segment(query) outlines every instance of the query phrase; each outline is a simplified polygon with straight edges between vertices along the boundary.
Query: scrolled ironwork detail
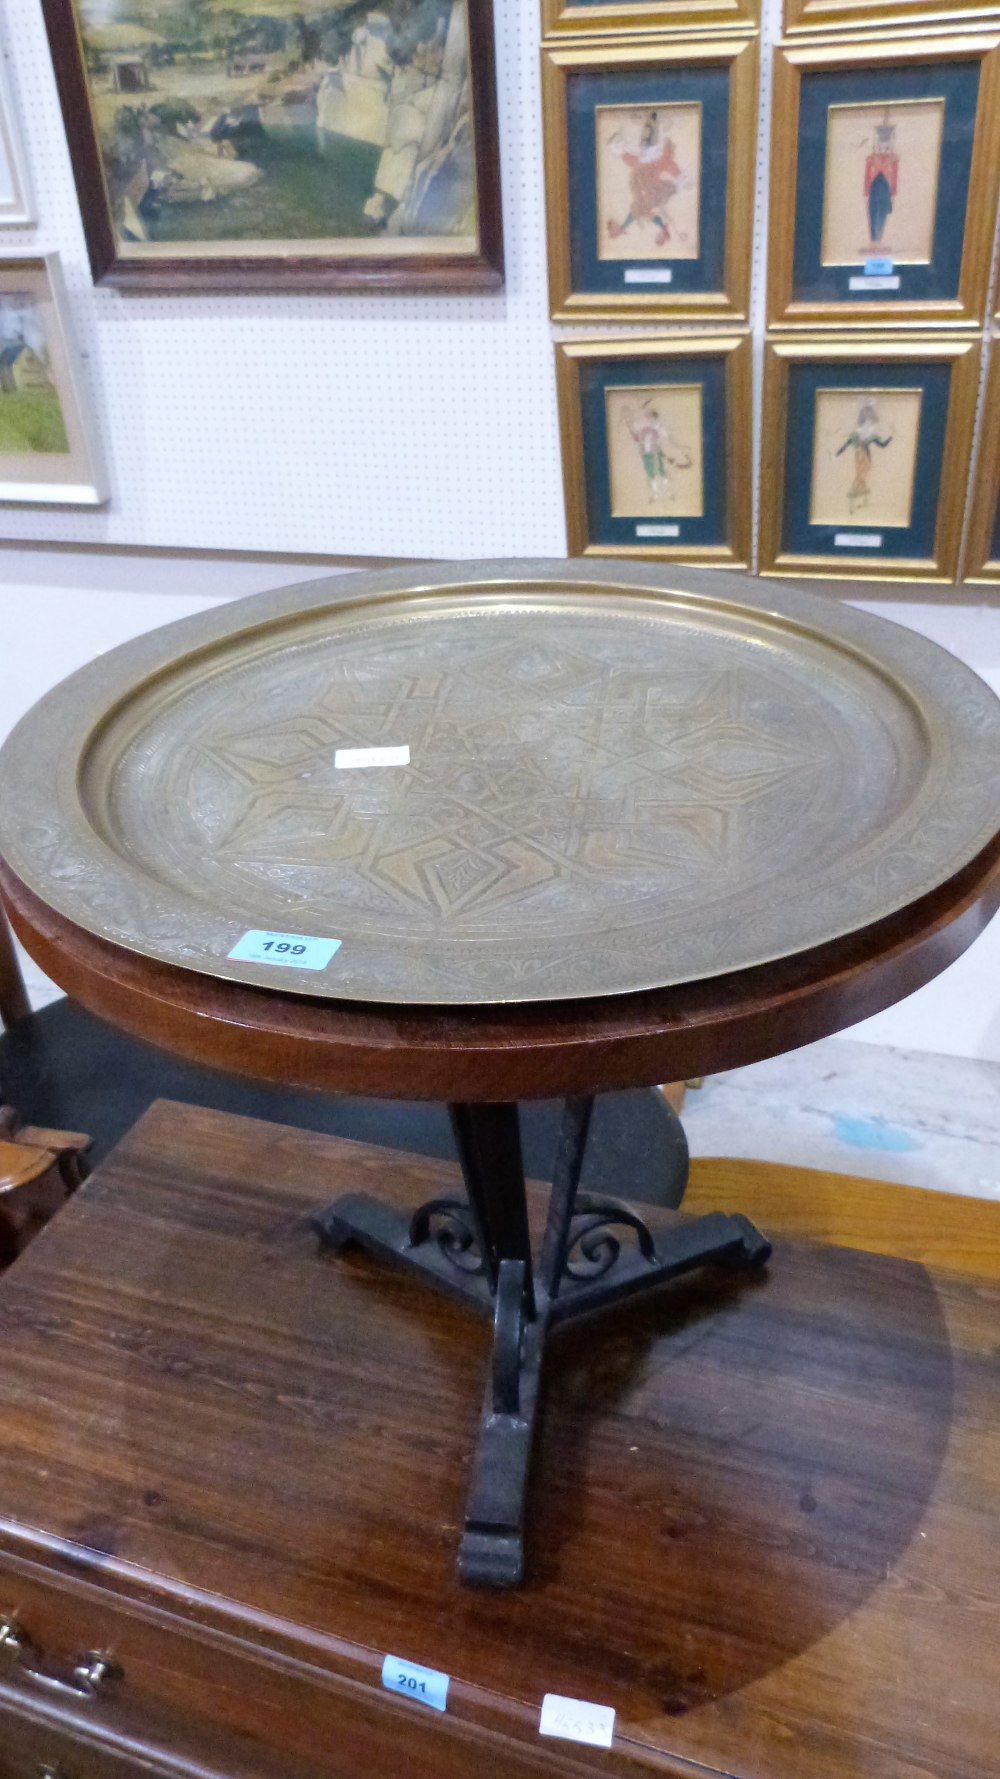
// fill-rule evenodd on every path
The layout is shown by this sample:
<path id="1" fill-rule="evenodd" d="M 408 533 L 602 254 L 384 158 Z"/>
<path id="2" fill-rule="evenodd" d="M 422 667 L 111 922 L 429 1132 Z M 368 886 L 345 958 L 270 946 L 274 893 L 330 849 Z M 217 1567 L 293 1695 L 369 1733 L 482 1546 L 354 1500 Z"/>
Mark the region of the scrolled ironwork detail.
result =
<path id="1" fill-rule="evenodd" d="M 454 1198 L 439 1198 L 427 1202 L 414 1213 L 410 1224 L 409 1241 L 411 1248 L 433 1240 L 442 1255 L 459 1270 L 470 1275 L 481 1275 L 486 1267 L 475 1222 L 469 1205 L 465 1200 Z"/>
<path id="2" fill-rule="evenodd" d="M 657 1258 L 653 1236 L 642 1218 L 623 1201 L 579 1193 L 577 1197 L 569 1231 L 564 1272 L 566 1277 L 583 1282 L 590 1282 L 603 1277 L 612 1270 L 619 1258 L 622 1246 L 621 1238 L 614 1233 L 615 1227 L 629 1228 L 634 1232 L 642 1256 L 651 1263 Z"/>

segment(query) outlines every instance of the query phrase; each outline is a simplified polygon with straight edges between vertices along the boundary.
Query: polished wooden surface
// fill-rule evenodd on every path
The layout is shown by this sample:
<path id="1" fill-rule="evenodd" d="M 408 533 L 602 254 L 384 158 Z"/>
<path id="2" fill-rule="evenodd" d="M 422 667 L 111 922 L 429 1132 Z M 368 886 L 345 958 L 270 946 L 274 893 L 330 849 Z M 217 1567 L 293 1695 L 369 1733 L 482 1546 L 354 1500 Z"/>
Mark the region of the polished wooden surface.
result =
<path id="1" fill-rule="evenodd" d="M 1000 904 L 1000 835 L 969 866 L 934 893 L 858 934 L 769 965 L 668 990 L 594 1000 L 492 1008 L 404 1009 L 325 1002 L 230 983 L 163 965 L 93 937 L 49 909 L 0 862 L 0 889 L 16 931 L 43 969 L 87 1008 L 133 1034 L 195 1061 L 283 1084 L 406 1099 L 483 1100 L 540 1098 L 647 1085 L 740 1066 L 817 1039 L 883 1009 L 933 978 L 974 942 Z"/>
<path id="2" fill-rule="evenodd" d="M 406 1773 L 420 1779 L 609 1771 L 745 1779 L 995 1779 L 1000 1723 L 1000 1418 L 998 1241 L 986 1208 L 879 1185 L 878 1241 L 916 1225 L 934 1265 L 983 1242 L 982 1275 L 934 1270 L 905 1259 L 784 1239 L 782 1216 L 810 1233 L 799 1202 L 768 1169 L 705 1162 L 696 1165 L 691 1208 L 722 1202 L 770 1224 L 777 1252 L 765 1278 L 692 1279 L 552 1350 L 531 1583 L 519 1595 L 482 1595 L 458 1588 L 451 1566 L 487 1340 L 450 1304 L 351 1257 L 318 1256 L 309 1213 L 347 1187 L 410 1204 L 455 1182 L 447 1165 L 160 1102 L 0 1283 L 0 1610 L 15 1611 L 48 1669 L 63 1674 L 88 1648 L 110 1649 L 122 1672 L 95 1701 L 60 1707 L 63 1731 L 244 1779 L 345 1779 Z M 618 1714 L 611 1754 L 538 1738 L 538 1712 L 546 1690 L 613 1706 Z M 378 1682 L 387 1651 L 448 1672 L 453 1680 L 444 1717 L 389 1697 Z M 0 1702 L 37 1763 L 53 1701 L 11 1662 L 0 1665 Z M 848 1240 L 861 1209 L 859 1184 L 797 1174 L 827 1238 Z"/>
<path id="3" fill-rule="evenodd" d="M 752 1216 L 766 1229 L 787 1238 L 802 1239 L 912 1260 L 933 1269 L 1000 1280 L 1000 1209 L 995 1201 L 914 1187 L 902 1187 L 879 1180 L 757 1161 L 710 1158 L 693 1160 L 683 1210 L 694 1215 L 752 1205 Z"/>

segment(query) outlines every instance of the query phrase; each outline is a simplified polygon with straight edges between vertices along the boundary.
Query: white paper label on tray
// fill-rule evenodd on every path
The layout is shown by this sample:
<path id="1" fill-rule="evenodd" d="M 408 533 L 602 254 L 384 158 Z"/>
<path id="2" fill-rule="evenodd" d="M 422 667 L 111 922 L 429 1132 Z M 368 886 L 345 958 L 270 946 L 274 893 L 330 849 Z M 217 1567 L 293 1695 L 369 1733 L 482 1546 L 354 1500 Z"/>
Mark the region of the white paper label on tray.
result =
<path id="1" fill-rule="evenodd" d="M 852 276 L 849 280 L 849 290 L 854 291 L 887 290 L 898 290 L 900 286 L 900 275 L 875 275 L 866 273 L 859 276 Z"/>
<path id="2" fill-rule="evenodd" d="M 627 267 L 624 272 L 624 283 L 629 284 L 650 283 L 648 284 L 672 284 L 673 273 L 671 268 L 655 268 Z"/>
<path id="3" fill-rule="evenodd" d="M 676 538 L 680 536 L 680 526 L 676 523 L 637 523 L 635 527 L 636 537 L 653 537 Z"/>
<path id="4" fill-rule="evenodd" d="M 324 970 L 340 947 L 341 940 L 262 930 L 249 930 L 227 954 L 230 960 L 292 967 L 317 971 Z"/>
<path id="5" fill-rule="evenodd" d="M 539 1734 L 605 1748 L 612 1747 L 615 1716 L 613 1708 L 546 1693 L 543 1700 L 539 1728 Z"/>
<path id="6" fill-rule="evenodd" d="M 883 534 L 875 533 L 836 532 L 833 541 L 835 547 L 846 548 L 876 549 L 881 547 L 883 543 Z"/>
<path id="7" fill-rule="evenodd" d="M 338 769 L 348 769 L 383 766 L 405 766 L 410 764 L 410 749 L 408 744 L 401 746 L 380 746 L 365 748 L 339 748 L 334 751 L 334 766 Z"/>

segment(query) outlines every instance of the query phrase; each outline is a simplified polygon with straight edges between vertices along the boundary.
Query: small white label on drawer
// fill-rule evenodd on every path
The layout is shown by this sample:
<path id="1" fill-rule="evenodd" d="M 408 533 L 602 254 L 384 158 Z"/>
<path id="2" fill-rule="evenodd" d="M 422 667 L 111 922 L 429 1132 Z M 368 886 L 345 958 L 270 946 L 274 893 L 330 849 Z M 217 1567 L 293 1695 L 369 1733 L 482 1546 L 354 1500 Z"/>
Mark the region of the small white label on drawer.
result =
<path id="1" fill-rule="evenodd" d="M 384 1659 L 382 1671 L 382 1684 L 386 1689 L 441 1712 L 446 1710 L 449 1676 L 388 1654 Z"/>
<path id="2" fill-rule="evenodd" d="M 896 275 L 875 275 L 866 273 L 861 275 L 857 275 L 849 277 L 849 289 L 853 291 L 888 290 L 898 290 L 900 286 L 900 277 Z"/>
<path id="3" fill-rule="evenodd" d="M 613 1708 L 546 1693 L 543 1700 L 539 1728 L 539 1734 L 605 1748 L 612 1747 L 615 1713 Z"/>
<path id="4" fill-rule="evenodd" d="M 385 746 L 365 748 L 339 748 L 335 750 L 334 765 L 336 769 L 347 769 L 382 766 L 405 766 L 410 764 L 410 749 L 408 745 L 401 746 Z"/>
<path id="5" fill-rule="evenodd" d="M 647 283 L 652 284 L 672 284 L 673 273 L 671 268 L 647 268 L 630 266 L 624 270 L 624 283 L 629 284 Z"/>
<path id="6" fill-rule="evenodd" d="M 676 523 L 653 523 L 637 523 L 635 527 L 635 533 L 637 537 L 653 537 L 676 538 L 680 536 L 680 526 Z"/>
<path id="7" fill-rule="evenodd" d="M 343 942 L 338 939 L 330 939 L 261 930 L 249 930 L 226 955 L 232 960 L 297 967 L 301 969 L 324 970 Z"/>
<path id="8" fill-rule="evenodd" d="M 836 532 L 833 541 L 835 547 L 846 548 L 879 549 L 883 543 L 883 534 L 866 533 Z"/>

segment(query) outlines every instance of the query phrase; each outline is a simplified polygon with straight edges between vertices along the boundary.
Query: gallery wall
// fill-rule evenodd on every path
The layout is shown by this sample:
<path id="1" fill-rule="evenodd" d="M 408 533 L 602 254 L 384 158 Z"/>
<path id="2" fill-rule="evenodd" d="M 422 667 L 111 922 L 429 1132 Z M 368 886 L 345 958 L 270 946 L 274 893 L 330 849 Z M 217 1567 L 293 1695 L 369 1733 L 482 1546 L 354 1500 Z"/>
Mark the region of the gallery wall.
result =
<path id="1" fill-rule="evenodd" d="M 549 316 L 539 64 L 540 0 L 494 0 L 507 284 L 499 294 L 457 296 L 296 294 L 138 295 L 92 284 L 40 0 L 5 0 L 0 29 L 36 192 L 38 227 L 0 229 L 0 250 L 59 250 L 94 410 L 108 464 L 111 502 L 98 513 L 0 505 L 0 539 L 384 557 L 562 554 L 567 548 L 552 342 L 575 331 L 550 325 Z M 781 0 L 764 0 L 751 318 L 757 402 L 763 349 L 767 177 L 772 47 L 781 32 Z M 623 332 L 587 325 L 575 333 Z"/>
<path id="2" fill-rule="evenodd" d="M 0 537 L 252 551 L 417 557 L 561 552 L 565 550 L 558 435 L 547 306 L 540 108 L 537 73 L 539 26 L 535 0 L 499 0 L 495 8 L 506 260 L 506 287 L 500 294 L 461 297 L 299 295 L 133 295 L 93 287 L 39 0 L 4 0 L 0 28 L 37 199 L 38 228 L 0 229 L 0 250 L 60 251 L 113 493 L 106 509 L 92 514 L 0 506 Z"/>

